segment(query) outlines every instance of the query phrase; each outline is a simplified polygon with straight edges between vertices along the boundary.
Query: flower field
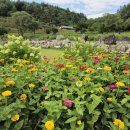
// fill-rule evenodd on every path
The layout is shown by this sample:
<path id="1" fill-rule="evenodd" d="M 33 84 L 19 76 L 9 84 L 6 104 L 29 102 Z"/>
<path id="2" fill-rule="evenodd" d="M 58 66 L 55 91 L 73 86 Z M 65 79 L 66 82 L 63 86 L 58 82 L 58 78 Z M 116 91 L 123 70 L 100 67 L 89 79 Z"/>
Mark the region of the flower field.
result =
<path id="1" fill-rule="evenodd" d="M 28 42 L 19 37 L 10 36 L 9 41 L 5 46 L 0 48 L 0 130 L 130 130 L 130 54 L 124 54 L 117 52 L 104 53 L 103 48 L 95 49 L 93 44 L 86 44 L 79 40 L 75 43 L 75 48 L 66 47 L 62 58 L 50 61 L 45 57 L 41 59 L 36 48 L 29 46 Z M 22 50 L 20 54 L 19 46 L 21 46 Z M 3 48 L 8 51 L 3 52 Z"/>

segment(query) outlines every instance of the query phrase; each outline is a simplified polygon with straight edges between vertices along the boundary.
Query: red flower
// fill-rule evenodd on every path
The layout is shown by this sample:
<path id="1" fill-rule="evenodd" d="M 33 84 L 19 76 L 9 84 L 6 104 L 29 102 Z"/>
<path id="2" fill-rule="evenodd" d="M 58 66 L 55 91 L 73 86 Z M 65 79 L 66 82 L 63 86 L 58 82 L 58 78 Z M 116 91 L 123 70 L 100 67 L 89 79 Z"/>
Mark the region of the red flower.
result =
<path id="1" fill-rule="evenodd" d="M 56 64 L 55 66 L 58 68 L 64 68 L 64 64 Z"/>
<path id="2" fill-rule="evenodd" d="M 93 56 L 93 61 L 96 63 L 100 61 L 102 59 L 100 57 L 96 56 L 94 58 Z"/>
<path id="3" fill-rule="evenodd" d="M 70 79 L 73 81 L 77 79 L 74 77 Z"/>
<path id="4" fill-rule="evenodd" d="M 85 65 L 81 65 L 80 67 L 79 65 L 79 70 L 83 71 L 85 69 Z"/>
<path id="5" fill-rule="evenodd" d="M 64 105 L 69 108 L 71 108 L 73 104 L 73 102 L 72 101 L 68 99 L 64 99 Z"/>
<path id="6" fill-rule="evenodd" d="M 45 86 L 43 86 L 43 91 L 47 91 L 47 87 Z"/>
<path id="7" fill-rule="evenodd" d="M 130 86 L 128 89 L 128 94 L 130 94 Z"/>
<path id="8" fill-rule="evenodd" d="M 129 68 L 129 65 L 127 64 L 123 66 L 126 70 L 127 69 Z"/>
<path id="9" fill-rule="evenodd" d="M 116 62 L 120 59 L 117 57 L 115 57 L 114 60 Z"/>
<path id="10" fill-rule="evenodd" d="M 46 73 L 48 71 L 44 69 L 41 71 Z"/>

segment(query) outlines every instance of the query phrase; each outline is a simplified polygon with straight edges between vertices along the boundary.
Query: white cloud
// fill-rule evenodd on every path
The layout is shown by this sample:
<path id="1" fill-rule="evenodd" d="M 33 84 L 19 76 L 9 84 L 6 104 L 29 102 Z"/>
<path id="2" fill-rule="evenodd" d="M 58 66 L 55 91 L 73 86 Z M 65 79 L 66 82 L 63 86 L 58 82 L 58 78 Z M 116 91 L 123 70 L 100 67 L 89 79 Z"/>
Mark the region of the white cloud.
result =
<path id="1" fill-rule="evenodd" d="M 82 12 L 86 14 L 89 18 L 92 17 L 92 18 L 94 17 L 98 17 L 105 13 L 112 13 L 114 9 L 114 12 L 116 8 L 117 9 L 121 6 L 130 2 L 130 0 L 43 0 L 48 3 L 62 5 L 63 8 L 63 5 L 69 4 L 70 7 L 74 7 L 69 9 L 72 10 L 73 10 L 77 12 Z M 78 9 L 76 5 L 76 7 L 74 6 L 75 4 L 78 5 L 79 3 L 79 5 Z M 83 9 L 81 6 L 81 5 L 84 7 Z"/>

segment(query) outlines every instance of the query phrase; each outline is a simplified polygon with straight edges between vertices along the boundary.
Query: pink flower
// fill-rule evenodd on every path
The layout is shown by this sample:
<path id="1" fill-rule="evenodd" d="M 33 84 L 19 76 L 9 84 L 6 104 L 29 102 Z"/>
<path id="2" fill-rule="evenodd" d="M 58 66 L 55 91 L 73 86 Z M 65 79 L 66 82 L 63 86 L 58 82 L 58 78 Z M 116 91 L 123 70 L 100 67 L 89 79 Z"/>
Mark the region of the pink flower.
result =
<path id="1" fill-rule="evenodd" d="M 79 70 L 83 71 L 85 69 L 85 65 L 81 65 L 80 67 L 79 65 Z"/>
<path id="2" fill-rule="evenodd" d="M 68 99 L 64 99 L 64 105 L 68 107 L 69 108 L 71 108 L 73 104 L 73 102 L 72 101 Z"/>
<path id="3" fill-rule="evenodd" d="M 112 84 L 108 85 L 109 89 L 117 89 L 117 86 L 115 84 Z"/>
<path id="4" fill-rule="evenodd" d="M 116 62 L 120 59 L 117 57 L 115 57 L 114 60 Z"/>
<path id="5" fill-rule="evenodd" d="M 100 57 L 96 56 L 97 57 L 93 57 L 93 61 L 96 63 L 100 61 L 102 59 Z"/>
<path id="6" fill-rule="evenodd" d="M 47 91 L 47 87 L 45 86 L 43 86 L 43 91 Z"/>

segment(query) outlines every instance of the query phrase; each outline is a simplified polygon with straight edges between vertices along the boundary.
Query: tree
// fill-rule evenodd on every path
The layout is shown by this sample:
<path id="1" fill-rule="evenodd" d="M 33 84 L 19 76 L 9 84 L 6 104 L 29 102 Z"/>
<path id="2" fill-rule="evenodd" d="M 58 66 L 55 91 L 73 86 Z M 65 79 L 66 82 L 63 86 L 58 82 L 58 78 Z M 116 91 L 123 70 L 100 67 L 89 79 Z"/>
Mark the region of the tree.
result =
<path id="1" fill-rule="evenodd" d="M 18 33 L 19 34 L 22 36 L 23 36 L 25 32 L 29 29 L 30 25 L 30 24 L 32 21 L 32 16 L 26 12 L 24 11 L 18 12 L 20 11 L 13 13 L 12 18 L 16 26 Z"/>
<path id="2" fill-rule="evenodd" d="M 33 20 L 29 23 L 29 30 L 33 31 L 35 35 L 35 31 L 39 28 L 39 23 L 37 21 Z"/>

